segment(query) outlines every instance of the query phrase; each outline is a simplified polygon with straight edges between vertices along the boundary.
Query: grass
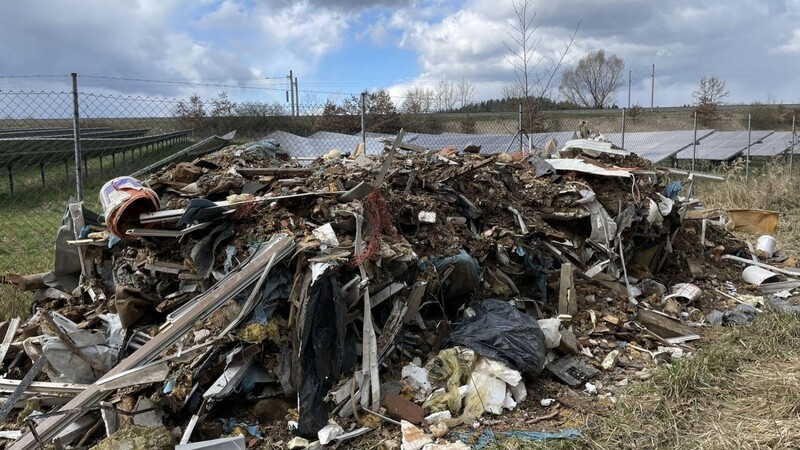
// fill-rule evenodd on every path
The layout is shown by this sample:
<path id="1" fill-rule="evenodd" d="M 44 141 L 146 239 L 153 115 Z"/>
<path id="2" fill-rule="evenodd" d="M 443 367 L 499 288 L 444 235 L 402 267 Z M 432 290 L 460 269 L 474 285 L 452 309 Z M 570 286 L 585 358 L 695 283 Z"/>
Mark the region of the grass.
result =
<path id="1" fill-rule="evenodd" d="M 751 326 L 724 329 L 709 339 L 711 343 L 695 354 L 659 371 L 647 382 L 634 386 L 622 397 L 614 414 L 599 421 L 600 426 L 585 443 L 586 448 L 623 448 L 656 449 L 678 448 L 719 449 L 792 448 L 800 444 L 800 428 L 796 427 L 797 408 L 800 403 L 800 351 L 796 350 L 800 344 L 800 319 L 795 316 L 764 314 Z"/>

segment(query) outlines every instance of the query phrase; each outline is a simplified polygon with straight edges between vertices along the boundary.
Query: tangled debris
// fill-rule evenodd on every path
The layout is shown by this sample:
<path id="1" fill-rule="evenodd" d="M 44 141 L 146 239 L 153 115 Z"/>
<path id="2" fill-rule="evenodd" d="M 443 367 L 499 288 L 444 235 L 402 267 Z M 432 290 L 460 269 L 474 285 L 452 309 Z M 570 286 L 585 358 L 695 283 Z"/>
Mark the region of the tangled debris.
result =
<path id="1" fill-rule="evenodd" d="M 513 417 L 525 427 L 563 417 L 553 432 L 512 435 L 573 438 L 580 433 L 556 400 L 540 397 L 536 385 L 555 379 L 571 394 L 558 398 L 566 408 L 598 396 L 612 400 L 615 387 L 646 377 L 662 361 L 692 352 L 705 324 L 704 313 L 729 305 L 738 271 L 725 255 L 751 256 L 745 244 L 706 216 L 691 194 L 695 174 L 674 174 L 630 153 L 593 140 L 572 140 L 555 155 L 419 149 L 404 143 L 402 130 L 381 156 L 328 154 L 303 167 L 270 141 L 228 147 L 189 163 L 170 164 L 144 182 L 128 177 L 112 180 L 104 187 L 103 217 L 72 202 L 58 233 L 54 271 L 25 282 L 34 289 L 34 315 L 24 323 L 13 319 L 2 328 L 3 392 L 10 394 L 0 412 L 4 429 L 26 431 L 10 448 L 30 449 L 43 442 L 79 446 L 154 426 L 181 449 L 188 443 L 212 441 L 221 448 L 243 435 L 249 448 L 267 443 L 288 448 L 338 444 L 385 426 L 401 426 L 402 433 L 382 439 L 384 448 L 465 448 L 482 439 L 482 427 L 499 424 L 485 414 Z"/>

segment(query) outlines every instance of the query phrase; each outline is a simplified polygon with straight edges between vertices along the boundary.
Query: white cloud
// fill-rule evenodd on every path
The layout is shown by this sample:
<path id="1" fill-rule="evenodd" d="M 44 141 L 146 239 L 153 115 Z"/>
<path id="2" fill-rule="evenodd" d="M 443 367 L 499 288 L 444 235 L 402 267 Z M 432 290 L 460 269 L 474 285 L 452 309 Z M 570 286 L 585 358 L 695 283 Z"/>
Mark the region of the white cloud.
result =
<path id="1" fill-rule="evenodd" d="M 800 53 L 800 29 L 796 29 L 792 31 L 792 37 L 783 45 L 777 48 L 777 52 L 782 53 Z"/>
<path id="2" fill-rule="evenodd" d="M 438 78 L 469 79 L 476 84 L 479 98 L 498 97 L 503 85 L 513 82 L 513 71 L 505 57 L 513 10 L 511 0 L 274 0 L 63 0 L 45 3 L 22 0 L 0 1 L 0 74 L 66 74 L 70 72 L 117 77 L 239 83 L 254 77 L 273 76 L 290 68 L 308 77 L 325 71 L 318 65 L 326 56 L 351 44 L 377 46 L 388 53 L 398 48 L 416 54 L 420 74 L 398 84 L 378 70 L 374 70 L 399 95 L 401 86 L 432 86 Z M 729 82 L 732 102 L 766 98 L 769 93 L 786 102 L 797 101 L 795 74 L 800 63 L 787 56 L 800 53 L 800 0 L 665 0 L 657 2 L 638 0 L 534 0 L 540 56 L 557 55 L 579 20 L 583 21 L 570 62 L 600 47 L 625 59 L 627 69 L 634 71 L 633 97 L 646 99 L 635 103 L 649 104 L 649 68 L 656 63 L 656 103 L 664 105 L 690 102 L 691 88 L 703 75 L 715 75 Z M 93 80 L 95 86 L 124 92 L 171 95 L 191 89 L 159 84 L 130 84 Z M 371 66 L 362 64 L 352 69 L 365 79 L 370 76 Z M 334 80 L 328 90 L 335 90 L 342 80 Z"/>

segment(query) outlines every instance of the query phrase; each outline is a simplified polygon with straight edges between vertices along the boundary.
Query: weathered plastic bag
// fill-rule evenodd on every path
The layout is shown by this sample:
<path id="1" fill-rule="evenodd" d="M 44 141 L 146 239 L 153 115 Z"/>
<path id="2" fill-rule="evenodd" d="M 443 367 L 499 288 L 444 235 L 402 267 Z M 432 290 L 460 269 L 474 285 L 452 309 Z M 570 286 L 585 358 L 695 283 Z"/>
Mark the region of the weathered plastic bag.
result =
<path id="1" fill-rule="evenodd" d="M 442 282 L 442 293 L 444 301 L 446 314 L 453 316 L 459 308 L 467 301 L 479 286 L 481 280 L 480 271 L 480 267 L 476 259 L 463 250 L 460 253 L 449 257 L 439 259 L 434 257 L 429 258 L 434 265 L 437 272 L 441 276 L 449 272 L 446 279 Z"/>

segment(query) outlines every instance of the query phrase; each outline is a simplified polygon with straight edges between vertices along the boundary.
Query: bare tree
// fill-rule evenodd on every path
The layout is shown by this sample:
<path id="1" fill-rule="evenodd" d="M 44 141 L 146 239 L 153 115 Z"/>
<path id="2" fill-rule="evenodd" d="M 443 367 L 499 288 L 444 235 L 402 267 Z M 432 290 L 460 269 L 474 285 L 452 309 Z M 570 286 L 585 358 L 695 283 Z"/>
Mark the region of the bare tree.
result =
<path id="1" fill-rule="evenodd" d="M 205 106 L 203 101 L 202 101 L 197 93 L 196 93 L 189 97 L 188 102 L 182 100 L 177 103 L 175 113 L 178 117 L 186 119 L 198 119 L 206 116 Z"/>
<path id="2" fill-rule="evenodd" d="M 276 101 L 271 104 L 262 102 L 245 102 L 236 104 L 235 111 L 237 116 L 246 117 L 264 117 L 288 115 L 288 111 L 286 111 L 286 107 L 278 101 Z"/>
<path id="3" fill-rule="evenodd" d="M 236 108 L 236 103 L 230 100 L 226 91 L 223 90 L 219 93 L 217 98 L 211 101 L 212 108 L 210 114 L 213 117 L 224 117 L 233 116 Z"/>
<path id="4" fill-rule="evenodd" d="M 405 113 L 414 114 L 421 114 L 430 112 L 432 108 L 433 98 L 432 90 L 419 87 L 414 88 L 410 89 L 406 92 L 406 97 L 402 105 L 402 109 Z"/>
<path id="5" fill-rule="evenodd" d="M 729 94 L 725 81 L 722 80 L 715 76 L 707 77 L 704 76 L 700 81 L 699 89 L 694 91 L 692 95 L 694 99 L 698 118 L 704 123 L 718 118 L 717 109 L 718 106 L 724 104 L 724 100 Z"/>
<path id="6" fill-rule="evenodd" d="M 539 100 L 549 94 L 554 80 L 575 42 L 580 23 L 579 21 L 575 30 L 564 44 L 562 51 L 552 56 L 542 55 L 537 52 L 541 45 L 541 38 L 537 34 L 540 24 L 535 22 L 536 14 L 530 10 L 534 0 L 512 0 L 514 12 L 511 29 L 508 33 L 509 41 L 503 41 L 507 50 L 506 61 L 513 67 L 516 79 L 514 86 L 504 92 L 509 96 L 519 98 L 523 105 L 523 111 L 525 115 L 525 126 L 528 131 L 533 131 L 535 123 L 539 122 Z"/>
<path id="7" fill-rule="evenodd" d="M 600 49 L 587 55 L 580 59 L 576 67 L 565 70 L 562 74 L 561 83 L 559 90 L 567 101 L 586 107 L 601 109 L 613 102 L 614 94 L 621 84 L 621 74 L 624 68 L 624 61 L 615 55 L 606 56 L 604 50 Z"/>
<path id="8" fill-rule="evenodd" d="M 463 78 L 457 82 L 455 87 L 456 91 L 456 95 L 459 102 L 459 106 L 463 108 L 465 106 L 471 104 L 474 98 L 476 88 L 474 83 Z"/>
<path id="9" fill-rule="evenodd" d="M 446 111 L 454 109 L 457 101 L 456 90 L 454 83 L 444 78 L 438 81 L 434 89 L 434 97 L 437 111 Z"/>

